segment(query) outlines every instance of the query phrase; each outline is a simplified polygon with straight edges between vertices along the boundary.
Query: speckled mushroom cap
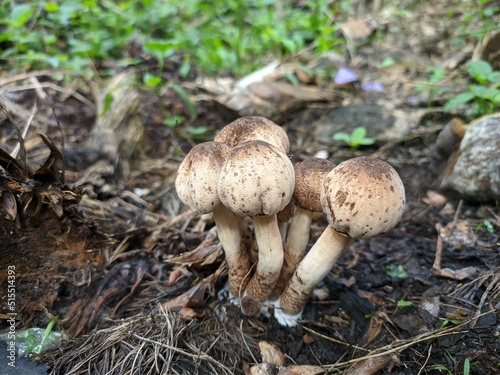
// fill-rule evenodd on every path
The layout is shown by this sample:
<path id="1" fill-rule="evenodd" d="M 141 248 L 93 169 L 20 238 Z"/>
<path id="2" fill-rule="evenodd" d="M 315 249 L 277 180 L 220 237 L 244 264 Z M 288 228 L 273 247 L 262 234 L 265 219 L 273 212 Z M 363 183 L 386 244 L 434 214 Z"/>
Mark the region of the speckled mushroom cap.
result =
<path id="1" fill-rule="evenodd" d="M 288 204 L 293 194 L 295 177 L 293 165 L 287 156 L 269 143 L 262 141 L 250 141 L 241 144 L 229 150 L 227 157 L 222 169 L 218 185 L 218 191 L 221 203 L 239 216 L 268 216 L 276 214 Z"/>
<path id="2" fill-rule="evenodd" d="M 334 167 L 334 163 L 328 160 L 319 158 L 312 157 L 304 160 L 295 166 L 295 178 L 294 203 L 301 208 L 313 212 L 322 212 L 322 208 L 320 200 L 320 194 L 321 184 L 324 178 Z"/>
<path id="3" fill-rule="evenodd" d="M 229 148 L 226 144 L 215 142 L 204 142 L 193 147 L 180 165 L 176 179 L 175 186 L 180 200 L 192 210 L 199 213 L 208 213 L 213 211 L 220 202 L 217 192 L 217 186 L 221 169 Z"/>
<path id="4" fill-rule="evenodd" d="M 230 123 L 221 129 L 219 133 L 215 137 L 214 141 L 224 143 L 231 147 L 231 148 L 248 141 L 259 140 L 267 142 L 278 148 L 282 153 L 289 153 L 290 145 L 288 137 L 285 131 L 282 127 L 263 117 L 255 116 L 246 116 L 238 119 Z"/>
<path id="5" fill-rule="evenodd" d="M 394 227 L 401 219 L 405 202 L 405 192 L 403 184 L 397 172 L 386 162 L 368 157 L 358 157 L 343 162 L 337 166 L 325 177 L 321 191 L 321 203 L 330 225 L 338 232 L 354 238 L 368 238 L 386 232 Z"/>

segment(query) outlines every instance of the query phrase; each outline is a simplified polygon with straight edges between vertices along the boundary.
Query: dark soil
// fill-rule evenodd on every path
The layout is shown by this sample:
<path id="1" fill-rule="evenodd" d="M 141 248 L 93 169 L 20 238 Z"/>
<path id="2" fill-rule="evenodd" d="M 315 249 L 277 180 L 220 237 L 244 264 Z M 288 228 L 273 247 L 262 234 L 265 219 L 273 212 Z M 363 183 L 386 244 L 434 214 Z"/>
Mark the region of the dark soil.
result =
<path id="1" fill-rule="evenodd" d="M 342 256 L 307 305 L 298 329 L 283 328 L 272 318 L 243 316 L 236 307 L 216 297 L 227 281 L 221 248 L 210 229 L 215 225 L 210 217 L 194 215 L 178 204 L 173 185 L 177 166 L 193 145 L 203 140 L 186 137 L 187 127 L 212 126 L 204 136 L 208 139 L 237 116 L 209 99 L 196 102 L 197 118 L 173 129 L 162 124 L 164 107 L 173 115 L 190 116 L 183 100 L 170 90 L 158 98 L 151 93 L 141 92 L 137 114 L 144 126 L 138 149 L 131 157 L 129 171 L 119 171 L 112 157 L 89 147 L 88 140 L 97 117 L 95 108 L 61 92 L 47 89 L 48 99 L 42 101 L 32 90 L 17 94 L 14 101 L 27 110 L 38 102 L 36 126 L 31 127 L 24 142 L 29 162 L 17 185 L 2 183 L 20 196 L 32 180 L 40 204 L 38 208 L 23 200 L 29 211 L 18 210 L 18 219 L 0 218 L 0 248 L 3 284 L 7 264 L 16 264 L 20 273 L 18 330 L 34 326 L 45 327 L 53 316 L 61 317 L 56 329 L 65 329 L 71 338 L 43 355 L 41 361 L 48 364 L 53 374 L 118 373 L 243 374 L 262 360 L 258 345 L 262 341 L 274 343 L 286 356 L 285 365 L 316 365 L 331 373 L 360 374 L 408 374 L 437 373 L 445 367 L 454 374 L 461 374 L 469 362 L 472 374 L 497 374 L 500 361 L 500 249 L 498 207 L 466 201 L 453 192 L 439 190 L 446 161 L 437 157 L 432 146 L 441 127 L 450 119 L 436 106 L 405 138 L 356 150 L 319 143 L 314 136 L 316 128 L 296 119 L 317 117 L 337 106 L 321 103 L 304 109 L 282 124 L 290 136 L 293 162 L 326 150 L 334 163 L 359 155 L 372 155 L 389 162 L 399 173 L 405 185 L 407 202 L 402 220 L 392 232 L 370 240 L 358 240 Z M 456 236 L 474 234 L 474 243 L 464 246 L 444 242 L 441 271 L 433 269 L 438 243 L 438 226 L 455 225 L 463 222 L 465 230 Z M 39 130 L 51 137 L 60 151 L 64 140 L 65 181 L 52 174 L 34 173 L 42 164 L 51 168 L 57 156 L 37 134 Z M 1 149 L 9 153 L 19 141 L 12 125 L 21 125 L 28 120 L 18 113 L 1 119 L 0 128 Z M 370 103 L 379 98 L 350 87 L 344 93 L 352 102 Z M 376 55 L 376 42 L 360 50 L 361 65 L 370 75 L 370 58 Z M 324 216 L 316 215 L 311 233 L 310 247 L 327 224 Z M 77 92 L 95 104 L 91 91 L 83 83 Z M 12 174 L 7 156 L 2 157 L 0 174 Z M 58 189 L 61 207 L 44 199 Z M 181 82 L 173 65 L 166 73 L 171 81 Z M 407 68 L 402 74 L 409 79 L 424 72 Z M 438 201 L 428 192 L 439 192 L 444 201 Z M 485 219 L 493 223 L 493 232 L 483 225 Z M 40 82 L 55 80 L 49 75 L 41 75 Z M 384 99 L 391 100 L 400 93 L 390 92 Z M 72 185 L 87 175 L 82 185 Z M 60 198 L 70 190 L 75 196 Z M 263 373 L 278 373 L 275 368 Z"/>

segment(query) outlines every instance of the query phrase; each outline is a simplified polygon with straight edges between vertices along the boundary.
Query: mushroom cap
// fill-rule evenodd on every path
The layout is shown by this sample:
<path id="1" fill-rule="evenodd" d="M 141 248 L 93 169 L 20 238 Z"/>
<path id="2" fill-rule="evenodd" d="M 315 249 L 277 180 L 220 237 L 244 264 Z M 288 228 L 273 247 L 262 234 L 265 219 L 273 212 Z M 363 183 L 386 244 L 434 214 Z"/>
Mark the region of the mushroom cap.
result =
<path id="1" fill-rule="evenodd" d="M 175 183 L 176 190 L 181 201 L 194 211 L 202 214 L 212 212 L 216 206 L 220 204 L 220 200 L 217 191 L 217 186 L 221 169 L 225 158 L 230 147 L 225 144 L 216 142 L 205 142 L 199 144 L 192 148 L 180 165 L 178 171 Z"/>
<path id="2" fill-rule="evenodd" d="M 248 116 L 246 117 L 242 117 L 230 123 L 222 128 L 219 133 L 215 136 L 214 141 L 224 143 L 231 147 L 231 148 L 248 141 L 259 140 L 267 142 L 278 148 L 282 153 L 289 153 L 290 145 L 288 137 L 284 129 L 270 120 L 263 117 L 255 116 Z"/>
<path id="3" fill-rule="evenodd" d="M 295 166 L 295 188 L 293 196 L 295 204 L 301 208 L 313 212 L 322 212 L 322 208 L 320 200 L 320 195 L 321 185 L 325 176 L 335 167 L 334 163 L 328 160 L 319 158 L 312 157 L 304 160 Z"/>
<path id="4" fill-rule="evenodd" d="M 229 150 L 221 172 L 218 187 L 218 191 L 221 203 L 239 216 L 268 216 L 276 214 L 286 206 L 292 197 L 295 177 L 293 166 L 287 155 L 281 152 L 275 147 L 265 141 L 250 141 L 241 144 Z"/>
<path id="5" fill-rule="evenodd" d="M 368 157 L 358 157 L 343 162 L 337 166 L 325 177 L 321 191 L 321 203 L 326 214 L 330 226 L 338 232 L 354 238 L 367 238 L 387 232 L 395 226 L 401 219 L 405 202 L 405 193 L 404 186 L 397 172 L 387 162 Z"/>

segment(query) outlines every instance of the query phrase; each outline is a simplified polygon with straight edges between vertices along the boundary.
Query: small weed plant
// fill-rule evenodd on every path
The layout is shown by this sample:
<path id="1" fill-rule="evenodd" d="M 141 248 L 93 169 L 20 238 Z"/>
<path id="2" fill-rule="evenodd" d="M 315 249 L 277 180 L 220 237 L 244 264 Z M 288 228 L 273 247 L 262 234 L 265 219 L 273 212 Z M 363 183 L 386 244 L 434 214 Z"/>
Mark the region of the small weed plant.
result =
<path id="1" fill-rule="evenodd" d="M 353 130 L 351 134 L 343 132 L 338 132 L 333 135 L 333 140 L 345 142 L 351 149 L 358 149 L 362 146 L 372 145 L 376 142 L 373 138 L 367 137 L 367 131 L 365 127 L 358 127 Z"/>
<path id="2" fill-rule="evenodd" d="M 332 51 L 344 44 L 344 39 L 339 32 L 339 23 L 333 21 L 337 14 L 341 17 L 352 0 L 307 2 L 299 6 L 291 5 L 283 6 L 282 2 L 263 0 L 224 1 L 182 0 L 125 0 L 121 1 L 75 0 L 44 0 L 37 2 L 23 2 L 5 1 L 0 4 L 0 59 L 7 61 L 11 70 L 16 71 L 32 69 L 55 68 L 95 74 L 102 60 L 114 60 L 118 66 L 137 64 L 147 55 L 157 58 L 160 73 L 165 61 L 181 55 L 180 74 L 186 76 L 193 65 L 208 74 L 231 72 L 240 75 L 250 72 L 274 58 L 279 58 L 296 52 L 307 45 L 312 47 L 316 52 Z M 158 77 L 145 76 L 145 84 L 153 86 L 158 84 Z"/>
<path id="3" fill-rule="evenodd" d="M 470 62 L 467 66 L 467 73 L 474 82 L 468 86 L 466 91 L 461 93 L 454 98 L 445 103 L 444 110 L 448 112 L 464 105 L 468 105 L 467 115 L 471 117 L 477 117 L 496 112 L 500 105 L 500 71 L 493 70 L 491 66 L 488 62 L 481 60 Z"/>

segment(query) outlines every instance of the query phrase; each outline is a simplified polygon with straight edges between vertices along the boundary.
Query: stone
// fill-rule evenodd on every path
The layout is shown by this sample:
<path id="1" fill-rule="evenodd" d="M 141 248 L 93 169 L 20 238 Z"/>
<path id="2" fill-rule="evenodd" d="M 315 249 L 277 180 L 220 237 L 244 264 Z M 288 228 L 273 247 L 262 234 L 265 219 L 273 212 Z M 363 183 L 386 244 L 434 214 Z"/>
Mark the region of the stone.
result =
<path id="1" fill-rule="evenodd" d="M 457 192 L 467 200 L 481 202 L 489 202 L 498 201 L 500 197 L 500 112 L 493 114 L 484 116 L 471 122 L 468 126 L 463 139 L 460 144 L 460 148 L 449 158 L 442 182 L 441 187 L 447 189 L 451 189 Z"/>
<path id="2" fill-rule="evenodd" d="M 382 101 L 378 103 L 371 103 L 349 104 L 338 108 L 334 108 L 314 121 L 312 128 L 315 129 L 314 133 L 314 137 L 317 142 L 328 145 L 334 145 L 338 147 L 346 146 L 344 142 L 334 141 L 332 138 L 335 133 L 342 132 L 350 134 L 357 127 L 365 127 L 367 130 L 367 136 L 376 140 L 379 145 L 389 142 L 397 141 L 409 134 L 412 129 L 416 128 L 421 117 L 426 110 L 400 109 L 395 108 L 388 103 Z"/>

